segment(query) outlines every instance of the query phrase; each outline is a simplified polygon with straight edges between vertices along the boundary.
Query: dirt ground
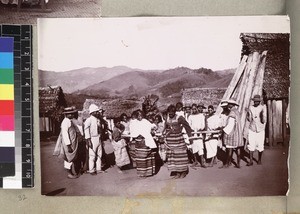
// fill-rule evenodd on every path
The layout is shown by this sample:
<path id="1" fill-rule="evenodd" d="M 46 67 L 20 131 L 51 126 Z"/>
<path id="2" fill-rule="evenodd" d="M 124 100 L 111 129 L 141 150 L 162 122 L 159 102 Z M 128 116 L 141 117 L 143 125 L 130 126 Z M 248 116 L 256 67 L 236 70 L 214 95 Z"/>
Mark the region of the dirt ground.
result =
<path id="1" fill-rule="evenodd" d="M 156 175 L 143 179 L 138 178 L 135 169 L 126 170 L 122 173 L 119 173 L 116 166 L 107 169 L 107 173 L 102 173 L 95 176 L 88 174 L 84 174 L 76 179 L 67 179 L 67 173 L 63 168 L 63 160 L 51 155 L 55 145 L 54 141 L 41 142 L 42 180 L 42 194 L 50 196 L 68 196 L 72 195 L 83 196 L 95 195 L 136 197 L 137 196 L 236 196 L 258 196 L 285 195 L 288 188 L 288 172 L 287 165 L 288 151 L 287 147 L 280 146 L 273 148 L 265 148 L 263 156 L 263 165 L 257 165 L 256 163 L 251 167 L 247 167 L 245 160 L 240 163 L 242 167 L 238 169 L 233 166 L 227 169 L 219 169 L 218 167 L 222 166 L 221 160 L 212 168 L 200 168 L 196 170 L 189 168 L 189 174 L 183 179 L 171 179 L 166 164 L 162 166 Z M 114 156 L 110 142 L 105 142 L 105 150 L 108 156 Z M 254 156 L 257 157 L 257 152 Z"/>
<path id="2" fill-rule="evenodd" d="M 38 18 L 72 18 L 87 17 L 85 18 L 92 17 L 100 17 L 101 9 L 101 0 L 49 0 L 47 6 L 48 12 L 42 12 L 40 6 L 32 6 L 24 5 L 19 13 L 16 5 L 5 5 L 0 3 L 0 23 L 5 24 L 36 24 Z"/>

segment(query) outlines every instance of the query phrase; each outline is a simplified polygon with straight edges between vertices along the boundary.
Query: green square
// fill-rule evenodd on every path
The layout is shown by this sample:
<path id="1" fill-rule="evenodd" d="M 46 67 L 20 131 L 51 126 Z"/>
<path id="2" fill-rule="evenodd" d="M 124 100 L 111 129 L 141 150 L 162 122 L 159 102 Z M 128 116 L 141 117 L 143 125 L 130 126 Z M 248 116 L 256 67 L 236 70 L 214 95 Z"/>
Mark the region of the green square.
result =
<path id="1" fill-rule="evenodd" d="M 12 69 L 6 69 L 0 68 L 0 84 L 14 84 L 14 70 Z"/>

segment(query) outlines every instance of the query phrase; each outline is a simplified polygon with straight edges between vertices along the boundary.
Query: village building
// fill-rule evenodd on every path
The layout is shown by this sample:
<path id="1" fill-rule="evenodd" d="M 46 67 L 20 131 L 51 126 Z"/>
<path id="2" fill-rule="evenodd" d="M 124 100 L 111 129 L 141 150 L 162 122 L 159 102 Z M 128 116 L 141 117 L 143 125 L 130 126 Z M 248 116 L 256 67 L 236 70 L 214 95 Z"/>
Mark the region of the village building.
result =
<path id="1" fill-rule="evenodd" d="M 270 147 L 271 146 L 275 146 L 279 143 L 287 143 L 289 139 L 288 134 L 289 121 L 287 115 L 289 102 L 290 80 L 290 69 L 289 65 L 290 61 L 290 45 L 289 34 L 285 34 L 241 33 L 240 38 L 243 44 L 242 52 L 242 56 L 255 52 L 263 53 L 263 51 L 267 51 L 263 83 L 263 97 L 268 110 L 268 121 L 266 131 Z"/>
<path id="2" fill-rule="evenodd" d="M 40 129 L 41 135 L 45 134 L 50 135 L 59 135 L 61 121 L 62 121 L 64 116 L 63 113 L 64 108 L 67 106 L 64 94 L 62 88 L 59 86 L 49 86 L 47 87 L 40 87 L 39 90 L 39 119 Z"/>

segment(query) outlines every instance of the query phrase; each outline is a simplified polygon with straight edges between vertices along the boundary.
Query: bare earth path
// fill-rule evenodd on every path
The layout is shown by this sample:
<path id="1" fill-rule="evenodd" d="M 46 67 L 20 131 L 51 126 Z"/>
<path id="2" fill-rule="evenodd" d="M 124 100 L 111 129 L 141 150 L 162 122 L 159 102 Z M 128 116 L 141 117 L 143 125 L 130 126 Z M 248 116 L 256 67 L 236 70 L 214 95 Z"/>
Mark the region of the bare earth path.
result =
<path id="1" fill-rule="evenodd" d="M 108 173 L 100 174 L 93 176 L 86 174 L 81 175 L 78 179 L 67 179 L 67 173 L 63 168 L 63 161 L 56 157 L 52 156 L 54 145 L 53 141 L 41 142 L 42 180 L 42 194 L 66 196 L 67 195 L 77 195 L 81 196 L 88 195 L 115 195 L 131 197 L 136 196 L 174 196 L 178 195 L 195 196 L 254 196 L 285 195 L 288 188 L 287 175 L 287 148 L 278 147 L 270 149 L 266 148 L 263 158 L 263 165 L 257 165 L 256 163 L 251 167 L 247 167 L 244 161 L 241 162 L 242 168 L 238 169 L 232 166 L 227 169 L 217 169 L 223 164 L 220 162 L 212 168 L 201 169 L 195 170 L 190 168 L 190 171 L 186 178 L 174 180 L 169 178 L 169 173 L 165 164 L 155 176 L 144 179 L 138 179 L 135 169 L 126 170 L 123 174 L 119 174 L 116 167 L 107 169 Z M 105 148 L 111 148 L 107 142 Z M 111 150 L 106 152 L 110 154 Z"/>

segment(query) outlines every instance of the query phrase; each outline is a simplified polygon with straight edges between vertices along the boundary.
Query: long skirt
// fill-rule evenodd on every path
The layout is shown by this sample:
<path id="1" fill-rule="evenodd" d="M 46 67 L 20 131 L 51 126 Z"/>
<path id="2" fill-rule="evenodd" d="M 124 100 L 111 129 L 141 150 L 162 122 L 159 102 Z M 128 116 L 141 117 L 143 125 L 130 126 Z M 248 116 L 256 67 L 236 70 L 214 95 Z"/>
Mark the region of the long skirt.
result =
<path id="1" fill-rule="evenodd" d="M 155 174 L 155 152 L 145 145 L 144 140 L 140 141 L 136 141 L 135 147 L 136 157 L 136 167 L 138 176 L 143 177 L 151 176 Z"/>
<path id="2" fill-rule="evenodd" d="M 134 141 L 129 142 L 128 147 L 128 151 L 132 164 L 132 165 L 135 169 L 136 165 L 136 154 L 135 143 L 137 143 L 133 140 Z"/>
<path id="3" fill-rule="evenodd" d="M 168 170 L 176 172 L 184 172 L 188 170 L 188 160 L 187 149 L 186 144 L 183 137 L 181 133 L 171 133 L 166 137 L 166 141 L 170 149 L 168 149 L 167 154 L 168 166 Z"/>
<path id="4" fill-rule="evenodd" d="M 117 142 L 113 141 L 112 140 L 112 145 L 114 150 L 115 160 L 117 166 L 120 167 L 124 166 L 130 163 L 130 161 L 126 148 L 126 144 L 124 139 L 122 139 Z"/>

